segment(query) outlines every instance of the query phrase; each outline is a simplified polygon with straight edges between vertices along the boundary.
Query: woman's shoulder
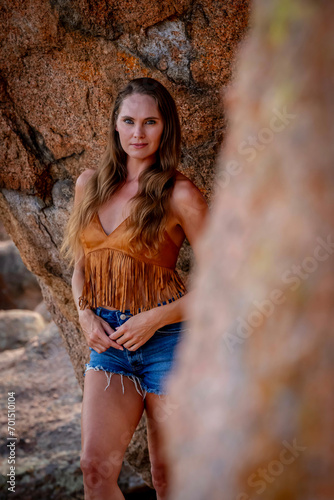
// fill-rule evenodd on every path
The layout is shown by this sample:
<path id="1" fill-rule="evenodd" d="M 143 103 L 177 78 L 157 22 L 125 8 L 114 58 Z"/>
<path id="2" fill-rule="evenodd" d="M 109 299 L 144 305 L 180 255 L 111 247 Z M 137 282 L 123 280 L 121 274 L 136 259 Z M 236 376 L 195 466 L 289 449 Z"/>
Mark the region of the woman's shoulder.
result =
<path id="1" fill-rule="evenodd" d="M 188 204 L 192 205 L 199 202 L 207 204 L 206 203 L 205 199 L 198 187 L 184 174 L 177 170 L 176 173 L 175 182 L 172 197 L 175 203 L 179 202 L 183 204 Z"/>
<path id="2" fill-rule="evenodd" d="M 96 171 L 97 170 L 93 169 L 89 168 L 89 169 L 84 170 L 78 177 L 76 180 L 76 186 L 80 188 L 85 186 L 88 181 Z"/>
<path id="3" fill-rule="evenodd" d="M 79 202 L 82 198 L 84 193 L 85 186 L 96 170 L 92 169 L 86 169 L 80 174 L 76 180 L 75 189 L 75 204 Z"/>
<path id="4" fill-rule="evenodd" d="M 187 195 L 187 193 L 189 193 L 194 189 L 198 189 L 192 181 L 185 175 L 179 171 L 177 169 L 176 173 L 173 194 L 178 196 Z"/>
<path id="5" fill-rule="evenodd" d="M 186 233 L 191 234 L 192 230 L 189 226 L 194 227 L 204 220 L 208 212 L 209 208 L 205 198 L 201 192 L 190 178 L 178 171 L 177 172 L 174 187 L 171 198 L 171 207 L 174 219 L 183 229 Z"/>

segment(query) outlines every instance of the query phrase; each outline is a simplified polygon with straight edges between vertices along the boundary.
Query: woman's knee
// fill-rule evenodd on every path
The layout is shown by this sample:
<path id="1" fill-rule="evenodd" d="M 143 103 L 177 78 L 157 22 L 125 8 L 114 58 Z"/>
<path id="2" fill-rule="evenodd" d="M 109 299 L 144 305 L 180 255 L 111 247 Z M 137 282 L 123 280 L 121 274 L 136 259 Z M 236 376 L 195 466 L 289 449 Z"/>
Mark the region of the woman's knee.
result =
<path id="1" fill-rule="evenodd" d="M 159 496 L 163 497 L 166 493 L 167 489 L 167 483 L 168 485 L 167 479 L 166 468 L 164 464 L 157 464 L 151 466 L 152 483 L 154 488 Z"/>
<path id="2" fill-rule="evenodd" d="M 117 484 L 118 477 L 122 466 L 123 456 L 121 452 L 114 451 L 107 456 L 93 451 L 89 452 L 87 451 L 82 453 L 80 460 L 80 465 L 86 485 L 90 488 L 97 488 L 105 483 L 118 485 Z"/>

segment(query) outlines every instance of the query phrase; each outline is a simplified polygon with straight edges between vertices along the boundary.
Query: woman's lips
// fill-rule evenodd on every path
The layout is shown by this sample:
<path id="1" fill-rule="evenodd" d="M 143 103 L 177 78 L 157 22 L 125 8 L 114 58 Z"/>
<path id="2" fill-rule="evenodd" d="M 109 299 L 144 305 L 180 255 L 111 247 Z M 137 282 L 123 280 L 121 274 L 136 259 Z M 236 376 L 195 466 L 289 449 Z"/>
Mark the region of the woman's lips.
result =
<path id="1" fill-rule="evenodd" d="M 148 145 L 146 144 L 131 144 L 131 146 L 136 147 L 134 148 L 140 149 Z"/>

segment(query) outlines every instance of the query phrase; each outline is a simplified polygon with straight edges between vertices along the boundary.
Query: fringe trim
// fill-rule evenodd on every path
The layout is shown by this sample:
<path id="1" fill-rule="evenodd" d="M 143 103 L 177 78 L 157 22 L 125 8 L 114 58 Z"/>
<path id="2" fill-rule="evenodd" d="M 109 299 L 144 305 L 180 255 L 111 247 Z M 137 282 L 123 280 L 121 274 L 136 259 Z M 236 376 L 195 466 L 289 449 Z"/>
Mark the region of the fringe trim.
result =
<path id="1" fill-rule="evenodd" d="M 130 313 L 135 314 L 156 307 L 159 302 L 177 299 L 187 291 L 183 282 L 176 270 L 141 261 L 121 251 L 113 249 L 102 249 L 88 253 L 85 260 L 85 280 L 82 295 L 79 299 L 79 306 L 81 310 L 105 305 L 110 307 L 114 307 L 122 311 L 126 310 L 126 300 L 130 298 Z"/>

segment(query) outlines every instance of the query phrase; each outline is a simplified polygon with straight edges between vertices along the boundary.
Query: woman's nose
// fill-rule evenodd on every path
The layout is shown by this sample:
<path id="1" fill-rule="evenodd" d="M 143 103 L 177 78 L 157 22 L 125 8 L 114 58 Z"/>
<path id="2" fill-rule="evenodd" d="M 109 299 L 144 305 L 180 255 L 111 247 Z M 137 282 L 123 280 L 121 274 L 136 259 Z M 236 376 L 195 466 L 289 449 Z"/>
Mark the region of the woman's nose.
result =
<path id="1" fill-rule="evenodd" d="M 141 137 L 145 135 L 143 126 L 139 124 L 135 126 L 134 135 L 134 137 Z"/>

